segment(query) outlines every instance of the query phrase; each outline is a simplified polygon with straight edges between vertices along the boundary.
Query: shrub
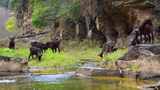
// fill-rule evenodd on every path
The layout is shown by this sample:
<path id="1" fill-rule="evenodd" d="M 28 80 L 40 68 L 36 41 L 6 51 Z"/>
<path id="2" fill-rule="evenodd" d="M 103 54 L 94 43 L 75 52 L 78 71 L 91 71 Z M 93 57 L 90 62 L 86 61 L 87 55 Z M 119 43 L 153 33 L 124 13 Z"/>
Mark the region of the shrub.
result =
<path id="1" fill-rule="evenodd" d="M 104 60 L 111 61 L 116 61 L 117 60 L 125 54 L 128 50 L 126 49 L 118 49 L 118 50 L 112 53 L 107 54 L 104 58 L 106 59 Z"/>
<path id="2" fill-rule="evenodd" d="M 16 18 L 15 17 L 11 17 L 6 21 L 5 25 L 6 29 L 11 32 L 15 31 L 16 27 Z"/>

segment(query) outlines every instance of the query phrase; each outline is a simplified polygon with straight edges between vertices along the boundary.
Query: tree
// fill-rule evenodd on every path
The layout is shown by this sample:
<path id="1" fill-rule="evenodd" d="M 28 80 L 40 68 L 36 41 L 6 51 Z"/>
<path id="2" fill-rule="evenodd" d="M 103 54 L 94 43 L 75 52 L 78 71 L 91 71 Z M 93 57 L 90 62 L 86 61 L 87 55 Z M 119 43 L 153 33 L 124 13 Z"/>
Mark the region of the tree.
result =
<path id="1" fill-rule="evenodd" d="M 81 0 L 81 16 L 85 17 L 86 19 L 85 18 L 86 23 L 86 27 L 88 27 L 88 30 L 86 31 L 89 31 L 89 28 L 90 20 L 93 18 L 96 18 L 95 21 L 98 28 L 104 35 L 107 41 L 107 42 L 111 42 L 115 44 L 114 45 L 118 42 L 117 41 L 123 44 L 120 46 L 124 46 L 124 42 L 126 42 L 127 41 L 122 39 L 124 38 L 125 39 L 132 30 L 132 28 L 137 21 L 137 16 L 135 13 L 134 9 L 138 9 L 143 10 L 143 8 L 153 8 L 152 2 L 148 0 L 94 0 L 96 1 L 90 0 Z M 120 37 L 120 42 L 119 40 Z M 89 19 L 90 17 L 91 19 Z"/>
<path id="2" fill-rule="evenodd" d="M 63 0 L 50 0 L 44 1 L 34 0 L 33 6 L 32 22 L 35 27 L 41 28 L 49 25 L 53 23 L 58 19 L 61 18 L 66 19 L 70 18 L 74 20 L 77 20 L 79 17 L 79 1 L 77 0 L 67 0 L 69 1 Z"/>

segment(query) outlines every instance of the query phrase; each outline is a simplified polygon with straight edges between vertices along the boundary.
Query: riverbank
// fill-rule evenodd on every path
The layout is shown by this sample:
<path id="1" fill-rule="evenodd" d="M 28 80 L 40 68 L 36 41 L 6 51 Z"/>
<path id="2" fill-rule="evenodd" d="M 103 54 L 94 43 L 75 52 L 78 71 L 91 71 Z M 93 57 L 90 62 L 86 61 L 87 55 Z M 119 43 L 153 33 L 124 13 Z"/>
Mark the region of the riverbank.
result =
<path id="1" fill-rule="evenodd" d="M 96 42 L 91 42 L 85 41 L 81 42 L 75 41 L 69 41 L 69 43 L 66 42 L 68 41 L 64 41 L 62 44 L 61 49 L 62 51 L 59 53 L 53 53 L 50 49 L 45 52 L 42 57 L 42 61 L 40 63 L 37 59 L 33 59 L 29 61 L 29 66 L 38 67 L 48 67 L 61 68 L 67 70 L 72 69 L 76 69 L 84 63 L 85 61 L 90 60 L 95 60 L 99 62 L 104 61 L 113 61 L 113 62 L 123 55 L 127 50 L 128 49 L 122 49 L 107 55 L 103 58 L 103 59 L 96 55 L 100 54 L 101 48 L 99 48 L 99 44 Z M 18 47 L 14 50 L 13 50 L 6 48 L 0 48 L 0 55 L 2 56 L 17 57 L 26 58 L 27 60 L 29 53 L 29 48 L 25 47 L 26 48 L 18 48 L 19 46 L 16 46 Z M 23 45 L 19 45 L 21 46 Z"/>
<path id="2" fill-rule="evenodd" d="M 137 81 L 137 82 L 133 79 L 124 78 L 112 77 L 100 77 L 82 78 L 76 78 L 72 77 L 72 73 L 64 73 L 62 74 L 38 75 L 19 76 L 11 77 L 0 78 L 0 89 L 3 90 L 35 90 L 33 89 L 40 90 L 77 90 L 100 90 L 98 89 L 105 90 L 139 90 L 137 87 L 142 85 L 151 83 L 151 81 Z"/>
<path id="3" fill-rule="evenodd" d="M 147 83 L 143 83 L 143 79 L 142 81 L 138 79 L 138 83 L 142 83 L 141 84 L 137 84 L 137 81 L 132 77 L 128 77 L 130 78 L 133 85 L 128 85 L 127 81 L 126 81 L 126 77 L 120 78 L 118 78 L 120 76 L 117 74 L 118 75 L 117 79 L 116 80 L 108 77 L 113 76 L 117 76 L 113 73 L 111 74 L 110 71 L 115 71 L 119 73 L 118 69 L 117 71 L 116 71 L 115 60 L 116 62 L 118 57 L 119 57 L 127 51 L 127 49 L 125 49 L 119 50 L 110 54 L 106 55 L 103 59 L 99 57 L 97 57 L 98 51 L 99 53 L 101 49 L 97 47 L 96 48 L 90 47 L 92 48 L 84 47 L 83 48 L 77 47 L 79 48 L 75 47 L 73 48 L 64 48 L 62 52 L 60 53 L 52 53 L 52 51 L 51 50 L 47 50 L 43 56 L 42 59 L 42 61 L 40 62 L 36 59 L 29 61 L 30 73 L 31 71 L 32 75 L 36 75 L 40 76 L 51 75 L 55 76 L 60 74 L 60 75 L 68 71 L 73 71 L 75 70 L 80 72 L 81 70 L 85 68 L 78 68 L 85 65 L 86 66 L 90 64 L 86 64 L 91 62 L 92 66 L 95 66 L 92 64 L 96 63 L 96 68 L 100 67 L 105 69 L 104 71 L 107 70 L 107 73 L 111 75 L 100 75 L 101 73 L 99 69 L 95 72 L 92 68 L 91 72 L 98 73 L 98 78 L 97 75 L 91 75 L 89 76 L 90 78 L 97 77 L 99 82 L 100 80 L 104 81 L 106 80 L 115 81 L 115 84 L 118 80 L 118 85 L 125 87 L 125 90 L 130 90 L 131 87 L 134 90 L 138 90 L 137 86 L 138 87 L 142 86 L 145 84 L 149 84 L 153 82 L 147 81 Z M 23 58 L 27 58 L 29 53 L 28 49 L 23 48 L 15 49 L 17 50 L 12 50 L 5 48 L 1 48 L 0 50 L 0 54 L 3 55 L 8 56 L 15 57 L 19 56 Z M 130 76 L 134 76 L 135 78 L 135 74 L 133 72 L 139 70 L 138 64 L 137 66 L 135 62 L 134 64 L 132 60 L 130 66 L 127 62 L 126 64 L 128 65 L 127 70 L 131 70 L 132 72 L 128 74 Z M 84 78 L 80 76 L 81 79 L 83 80 Z M 124 62 L 122 65 L 126 66 Z M 113 89 L 112 86 L 109 88 Z M 102 73 L 104 73 L 103 70 L 102 69 Z M 126 82 L 125 83 L 122 84 L 122 82 Z M 78 77 L 75 78 L 79 78 L 79 75 Z M 77 74 L 77 73 L 78 72 L 74 73 Z M 91 73 L 90 72 L 86 72 L 89 73 Z M 143 62 L 138 62 L 141 63 Z M 151 65 L 146 65 L 149 66 Z M 93 79 L 96 80 L 97 80 L 97 79 Z"/>
<path id="4" fill-rule="evenodd" d="M 83 59 L 88 58 L 95 59 L 98 57 L 96 56 L 100 49 L 97 48 L 93 49 L 89 48 L 91 49 L 85 49 L 87 50 L 82 49 L 76 50 L 66 50 L 66 49 L 63 51 L 59 53 L 54 53 L 50 50 L 48 50 L 44 53 L 42 57 L 42 61 L 38 61 L 38 59 L 33 59 L 29 60 L 29 66 L 37 66 L 48 67 L 46 66 L 51 67 L 66 67 L 66 68 L 77 63 L 77 64 Z M 28 48 L 21 48 L 14 50 L 13 50 L 6 48 L 0 48 L 0 54 L 1 56 L 16 57 L 26 58 L 27 60 L 29 53 L 29 52 Z"/>

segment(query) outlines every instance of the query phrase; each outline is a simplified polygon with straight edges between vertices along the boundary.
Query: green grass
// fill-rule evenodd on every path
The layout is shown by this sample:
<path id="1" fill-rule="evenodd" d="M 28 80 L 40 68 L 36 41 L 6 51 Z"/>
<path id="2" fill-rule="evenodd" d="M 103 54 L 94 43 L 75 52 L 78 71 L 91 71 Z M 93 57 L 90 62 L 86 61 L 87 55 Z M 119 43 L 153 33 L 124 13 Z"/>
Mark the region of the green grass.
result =
<path id="1" fill-rule="evenodd" d="M 68 53 L 60 52 L 62 53 L 54 53 L 50 50 L 46 51 L 42 57 L 42 61 L 40 62 L 37 60 L 32 60 L 30 63 L 30 65 L 35 66 L 53 66 L 57 67 L 69 65 L 76 63 L 77 59 L 76 61 L 76 58 Z"/>
<path id="2" fill-rule="evenodd" d="M 87 41 L 81 42 L 82 43 L 76 42 L 76 44 L 73 40 L 73 42 L 67 43 L 69 44 L 64 46 L 66 47 L 63 47 L 62 52 L 58 53 L 53 53 L 50 49 L 45 52 L 42 57 L 42 60 L 40 62 L 36 59 L 30 60 L 29 63 L 30 66 L 39 66 L 48 67 L 46 66 L 53 67 L 58 67 L 68 69 L 75 68 L 79 66 L 81 61 L 86 59 L 86 60 L 90 59 L 91 60 L 97 60 L 99 61 L 103 59 L 98 59 L 97 57 L 98 53 L 102 50 L 95 44 L 86 44 Z M 14 50 L 13 50 L 6 48 L 0 48 L 0 55 L 4 56 L 15 57 L 28 58 L 29 52 L 28 47 L 27 49 L 23 48 L 18 49 Z M 104 59 L 108 61 L 114 61 L 118 59 L 120 57 L 124 55 L 125 52 L 126 54 L 127 49 L 120 49 L 112 53 L 105 55 Z"/>
<path id="3" fill-rule="evenodd" d="M 111 61 L 116 61 L 117 60 L 125 54 L 128 50 L 126 49 L 120 49 L 112 53 L 107 54 L 104 58 L 106 59 L 104 60 Z"/>
<path id="4" fill-rule="evenodd" d="M 29 53 L 29 51 L 27 49 L 23 48 L 18 49 L 14 50 L 7 48 L 0 48 L 0 55 L 2 56 L 15 57 L 27 58 Z"/>
<path id="5" fill-rule="evenodd" d="M 96 56 L 100 49 L 98 48 L 90 48 L 84 47 L 78 48 L 74 47 L 76 48 L 65 48 L 62 52 L 58 53 L 53 53 L 50 49 L 48 50 L 43 54 L 41 62 L 38 61 L 38 59 L 34 59 L 29 61 L 29 65 L 32 66 L 42 66 L 47 67 L 45 66 L 53 67 L 57 67 L 72 68 L 76 66 L 78 66 L 79 63 L 81 59 L 96 59 Z M 27 49 L 23 48 L 18 49 L 14 50 L 12 50 L 8 48 L 0 48 L 0 55 L 3 56 L 15 57 L 28 58 L 29 52 L 28 47 Z"/>

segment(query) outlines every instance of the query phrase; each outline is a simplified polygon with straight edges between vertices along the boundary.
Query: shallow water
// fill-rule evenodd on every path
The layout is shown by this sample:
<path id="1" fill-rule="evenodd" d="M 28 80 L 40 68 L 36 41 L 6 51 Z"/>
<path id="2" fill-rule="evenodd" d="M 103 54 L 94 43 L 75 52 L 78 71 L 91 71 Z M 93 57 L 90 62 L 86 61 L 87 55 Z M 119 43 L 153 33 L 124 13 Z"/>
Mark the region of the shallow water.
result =
<path id="1" fill-rule="evenodd" d="M 144 82 L 143 81 L 139 81 L 138 84 L 135 80 L 129 79 L 125 79 L 113 77 L 98 77 L 81 79 L 79 78 L 74 78 L 73 79 L 72 74 L 68 73 L 64 74 L 48 75 L 33 75 L 26 77 L 20 77 L 12 79 L 6 79 L 0 80 L 0 90 L 139 90 L 137 87 L 144 84 Z"/>

